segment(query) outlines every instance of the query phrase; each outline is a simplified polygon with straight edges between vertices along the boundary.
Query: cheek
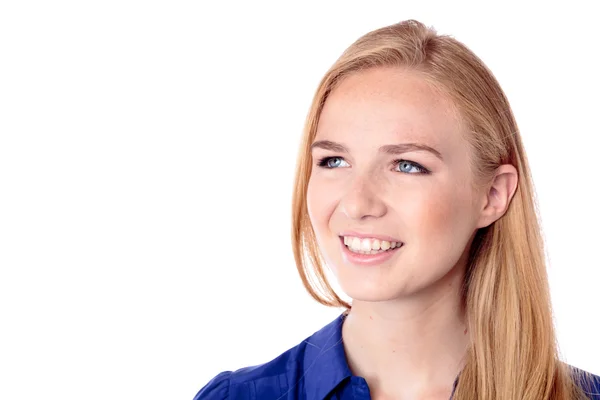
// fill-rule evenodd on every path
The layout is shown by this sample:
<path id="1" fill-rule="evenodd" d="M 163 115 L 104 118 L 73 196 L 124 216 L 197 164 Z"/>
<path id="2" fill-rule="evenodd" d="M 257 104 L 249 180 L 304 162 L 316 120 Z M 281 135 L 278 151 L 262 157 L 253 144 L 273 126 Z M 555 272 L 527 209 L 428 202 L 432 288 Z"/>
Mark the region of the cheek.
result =
<path id="1" fill-rule="evenodd" d="M 412 210 L 412 217 L 413 227 L 419 232 L 418 239 L 430 245 L 445 245 L 451 247 L 462 242 L 462 237 L 470 234 L 469 229 L 471 224 L 472 216 L 471 204 L 472 204 L 470 192 L 469 193 L 465 187 L 453 186 L 420 198 L 420 203 L 416 210 Z"/>
<path id="2" fill-rule="evenodd" d="M 321 179 L 312 176 L 309 180 L 307 191 L 307 208 L 310 220 L 317 234 L 327 226 L 330 217 L 335 207 L 335 200 L 331 195 L 331 191 L 327 189 L 327 184 Z"/>

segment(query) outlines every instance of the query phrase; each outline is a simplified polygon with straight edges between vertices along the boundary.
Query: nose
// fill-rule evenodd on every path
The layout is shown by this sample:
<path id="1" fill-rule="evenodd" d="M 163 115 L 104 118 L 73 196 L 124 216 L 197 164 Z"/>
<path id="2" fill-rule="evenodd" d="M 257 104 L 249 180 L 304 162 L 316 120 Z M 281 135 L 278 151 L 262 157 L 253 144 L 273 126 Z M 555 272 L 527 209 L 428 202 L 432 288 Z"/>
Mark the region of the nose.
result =
<path id="1" fill-rule="evenodd" d="M 370 218 L 380 218 L 386 214 L 387 208 L 380 195 L 381 187 L 374 178 L 368 175 L 366 176 L 358 176 L 351 180 L 344 195 L 341 199 L 340 204 L 341 211 L 350 219 L 359 220 Z"/>

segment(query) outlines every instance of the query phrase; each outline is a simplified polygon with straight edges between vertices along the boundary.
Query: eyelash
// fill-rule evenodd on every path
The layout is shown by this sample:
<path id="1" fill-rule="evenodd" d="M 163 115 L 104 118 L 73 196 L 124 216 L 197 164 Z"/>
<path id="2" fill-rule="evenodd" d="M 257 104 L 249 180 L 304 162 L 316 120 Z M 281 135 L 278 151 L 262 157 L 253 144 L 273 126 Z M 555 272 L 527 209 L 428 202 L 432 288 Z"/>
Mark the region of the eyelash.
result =
<path id="1" fill-rule="evenodd" d="M 406 174 L 429 174 L 430 172 L 429 170 L 417 163 L 409 160 L 402 159 L 398 159 L 393 161 L 394 168 L 397 167 L 400 163 L 405 162 L 411 164 L 415 167 L 420 170 L 420 172 L 414 173 L 410 173 L 399 171 L 397 171 Z M 325 157 L 319 159 L 317 165 L 320 167 L 327 169 L 336 169 L 327 166 L 328 161 L 332 159 L 344 159 L 341 157 L 333 156 L 333 157 L 329 156 Z"/>

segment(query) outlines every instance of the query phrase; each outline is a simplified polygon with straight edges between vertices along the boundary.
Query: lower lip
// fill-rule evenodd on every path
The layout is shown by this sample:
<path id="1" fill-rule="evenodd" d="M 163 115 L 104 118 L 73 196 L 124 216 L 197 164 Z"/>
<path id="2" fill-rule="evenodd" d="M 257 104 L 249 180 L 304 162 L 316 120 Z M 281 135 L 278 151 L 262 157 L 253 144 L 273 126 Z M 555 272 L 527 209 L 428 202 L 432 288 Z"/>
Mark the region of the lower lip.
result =
<path id="1" fill-rule="evenodd" d="M 353 264 L 364 266 L 373 266 L 378 265 L 387 261 L 397 253 L 404 245 L 394 248 L 394 249 L 375 254 L 364 254 L 352 252 L 343 242 L 343 238 L 340 238 L 344 258 L 349 262 Z"/>

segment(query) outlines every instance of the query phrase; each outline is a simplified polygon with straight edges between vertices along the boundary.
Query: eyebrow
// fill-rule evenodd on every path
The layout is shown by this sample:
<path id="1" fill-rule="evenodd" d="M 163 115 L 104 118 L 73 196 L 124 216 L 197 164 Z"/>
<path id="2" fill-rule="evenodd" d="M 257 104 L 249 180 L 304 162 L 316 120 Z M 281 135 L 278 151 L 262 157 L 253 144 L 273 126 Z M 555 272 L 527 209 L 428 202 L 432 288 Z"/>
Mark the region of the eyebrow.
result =
<path id="1" fill-rule="evenodd" d="M 412 151 L 426 151 L 431 153 L 441 160 L 443 161 L 443 157 L 439 151 L 432 147 L 421 143 L 401 143 L 403 144 L 385 145 L 380 147 L 379 151 L 385 153 L 385 154 L 396 155 Z M 311 151 L 316 148 L 320 148 L 326 150 L 343 153 L 349 153 L 348 149 L 342 144 L 327 140 L 321 140 L 313 142 L 310 148 Z"/>

